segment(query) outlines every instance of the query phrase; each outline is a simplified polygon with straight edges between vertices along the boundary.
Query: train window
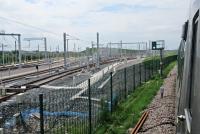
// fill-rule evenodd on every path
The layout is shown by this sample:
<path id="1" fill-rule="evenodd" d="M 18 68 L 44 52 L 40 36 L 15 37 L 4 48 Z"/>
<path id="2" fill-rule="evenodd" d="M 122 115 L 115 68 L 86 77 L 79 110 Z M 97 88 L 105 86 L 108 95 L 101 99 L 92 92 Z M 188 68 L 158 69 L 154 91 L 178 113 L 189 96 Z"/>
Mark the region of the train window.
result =
<path id="1" fill-rule="evenodd" d="M 189 96 L 189 109 L 192 116 L 192 112 L 191 108 L 192 110 L 193 98 L 194 88 L 195 72 L 196 57 L 196 53 L 197 39 L 198 39 L 197 36 L 198 27 L 199 15 L 199 10 L 195 15 L 193 19 L 193 26 L 192 24 L 193 28 L 192 39 L 191 56 L 191 69 L 190 67 L 191 76 Z"/>
<path id="2" fill-rule="evenodd" d="M 185 42 L 187 40 L 187 36 L 188 28 L 188 21 L 189 23 L 188 19 L 184 24 L 183 26 L 182 33 L 182 38 Z"/>

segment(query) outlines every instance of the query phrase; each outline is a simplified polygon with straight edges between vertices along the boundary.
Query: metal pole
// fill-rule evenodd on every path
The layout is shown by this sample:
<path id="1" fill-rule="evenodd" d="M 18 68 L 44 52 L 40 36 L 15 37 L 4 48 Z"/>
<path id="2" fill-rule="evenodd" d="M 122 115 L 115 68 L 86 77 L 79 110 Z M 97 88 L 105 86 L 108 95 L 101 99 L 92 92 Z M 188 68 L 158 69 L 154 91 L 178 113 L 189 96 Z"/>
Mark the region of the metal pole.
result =
<path id="1" fill-rule="evenodd" d="M 17 58 L 16 47 L 16 39 L 15 42 L 15 62 L 13 63 L 17 63 L 17 59 L 16 56 Z"/>
<path id="2" fill-rule="evenodd" d="M 148 54 L 148 50 L 147 45 L 148 47 L 147 41 L 146 44 L 146 57 Z"/>
<path id="3" fill-rule="evenodd" d="M 75 58 L 76 46 L 75 42 L 74 44 L 73 53 L 72 52 L 72 57 Z"/>
<path id="4" fill-rule="evenodd" d="M 43 111 L 43 94 L 39 94 L 40 110 L 40 133 L 43 134 L 44 134 L 44 124 Z"/>
<path id="5" fill-rule="evenodd" d="M 67 43 L 67 58 L 69 58 L 69 49 L 68 45 L 69 39 L 66 39 Z"/>
<path id="6" fill-rule="evenodd" d="M 4 44 L 2 42 L 2 63 L 4 67 Z"/>
<path id="7" fill-rule="evenodd" d="M 122 57 L 122 39 L 120 42 L 120 57 Z"/>
<path id="8" fill-rule="evenodd" d="M 40 56 L 39 47 L 39 43 L 38 45 L 38 61 L 40 60 Z"/>
<path id="9" fill-rule="evenodd" d="M 139 67 L 140 79 L 140 86 L 141 84 L 141 63 L 139 63 Z"/>
<path id="10" fill-rule="evenodd" d="M 162 78 L 163 72 L 163 58 L 162 49 L 160 49 L 160 74 Z"/>
<path id="11" fill-rule="evenodd" d="M 144 75 L 145 79 L 145 83 L 146 81 L 146 63 L 144 61 L 144 65 L 145 77 Z"/>
<path id="12" fill-rule="evenodd" d="M 110 103 L 111 107 L 111 113 L 112 115 L 113 107 L 113 91 L 112 80 L 112 76 L 113 72 L 110 72 L 110 84 L 111 96 L 110 100 L 111 98 L 110 102 L 111 101 Z"/>
<path id="13" fill-rule="evenodd" d="M 124 76 L 125 88 L 125 98 L 126 100 L 127 92 L 127 80 L 126 67 L 124 70 Z"/>
<path id="14" fill-rule="evenodd" d="M 154 75 L 154 59 L 152 59 L 152 75 Z"/>
<path id="15" fill-rule="evenodd" d="M 64 40 L 64 67 L 66 70 L 67 66 L 66 55 L 66 33 L 63 34 Z"/>
<path id="16" fill-rule="evenodd" d="M 127 46 L 126 44 L 125 51 L 125 57 L 127 57 Z"/>
<path id="17" fill-rule="evenodd" d="M 110 58 L 111 56 L 111 41 L 110 43 Z"/>
<path id="18" fill-rule="evenodd" d="M 58 47 L 58 61 L 60 59 L 59 56 L 60 56 L 59 51 L 59 44 Z"/>
<path id="19" fill-rule="evenodd" d="M 30 39 L 29 41 L 29 49 L 31 56 L 31 62 L 32 60 L 32 52 L 30 50 Z"/>
<path id="20" fill-rule="evenodd" d="M 49 59 L 51 62 L 52 55 L 51 50 L 51 46 L 50 46 Z"/>
<path id="21" fill-rule="evenodd" d="M 91 90 L 90 79 L 88 79 L 88 93 L 89 107 L 89 134 L 92 134 L 92 115 L 91 110 L 92 112 L 91 105 Z"/>
<path id="22" fill-rule="evenodd" d="M 135 78 L 135 65 L 133 65 L 133 82 L 134 86 L 133 84 L 134 91 L 136 86 L 135 83 L 136 85 Z"/>
<path id="23" fill-rule="evenodd" d="M 18 46 L 19 58 L 18 56 L 19 60 L 19 65 L 21 68 L 21 38 L 20 37 L 21 35 L 19 33 L 18 38 Z"/>
<path id="24" fill-rule="evenodd" d="M 79 66 L 81 67 L 82 66 L 81 63 L 80 55 L 81 57 L 80 52 L 80 47 L 78 45 L 78 54 Z"/>
<path id="25" fill-rule="evenodd" d="M 91 42 L 92 48 L 92 63 L 94 63 L 94 59 L 93 54 L 94 54 L 93 47 L 93 41 Z"/>
<path id="26" fill-rule="evenodd" d="M 99 33 L 97 31 L 97 68 L 99 68 L 99 61 L 100 63 L 99 59 L 100 61 L 99 50 Z"/>
<path id="27" fill-rule="evenodd" d="M 148 66 L 149 64 L 148 71 L 148 78 L 149 80 L 151 78 L 151 74 L 150 67 L 151 69 L 150 64 L 149 62 Z"/>
<path id="28" fill-rule="evenodd" d="M 48 61 L 47 50 L 47 43 L 46 38 L 45 36 L 44 41 L 45 53 L 45 60 Z"/>
<path id="29" fill-rule="evenodd" d="M 109 45 L 107 44 L 106 52 L 107 54 L 107 58 L 110 56 L 109 51 Z"/>
<path id="30" fill-rule="evenodd" d="M 139 43 L 139 56 L 141 57 L 140 45 Z"/>

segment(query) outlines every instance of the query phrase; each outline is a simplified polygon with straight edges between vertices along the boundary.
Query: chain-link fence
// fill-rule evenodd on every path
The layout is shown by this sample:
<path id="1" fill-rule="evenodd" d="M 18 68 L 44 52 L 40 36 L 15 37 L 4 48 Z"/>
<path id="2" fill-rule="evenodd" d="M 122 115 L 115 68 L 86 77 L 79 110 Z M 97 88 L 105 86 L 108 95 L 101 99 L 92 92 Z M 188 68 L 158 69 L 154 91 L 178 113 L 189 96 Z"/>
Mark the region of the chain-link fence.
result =
<path id="1" fill-rule="evenodd" d="M 74 87 L 50 89 L 40 88 L 31 90 L 19 95 L 11 100 L 0 104 L 0 127 L 0 131 L 2 131 L 6 134 L 30 133 L 65 134 L 87 134 L 95 133 L 95 129 L 108 118 L 111 113 L 115 110 L 116 106 L 130 94 L 134 92 L 135 88 L 140 85 L 144 82 L 149 80 L 153 75 L 157 73 L 160 68 L 160 63 L 159 59 L 153 59 L 141 63 L 126 67 L 122 69 L 111 72 L 107 72 L 97 79 L 92 78 Z M 163 59 L 163 67 L 165 67 L 171 62 L 176 60 L 177 56 L 171 56 Z"/>

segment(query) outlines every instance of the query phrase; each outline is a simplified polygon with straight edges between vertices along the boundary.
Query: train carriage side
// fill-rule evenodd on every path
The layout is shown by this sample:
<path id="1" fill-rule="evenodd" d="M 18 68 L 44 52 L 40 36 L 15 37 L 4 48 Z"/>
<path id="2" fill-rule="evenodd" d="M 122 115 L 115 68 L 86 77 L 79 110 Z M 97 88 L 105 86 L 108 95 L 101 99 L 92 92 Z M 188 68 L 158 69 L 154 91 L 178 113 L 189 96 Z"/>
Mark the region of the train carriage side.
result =
<path id="1" fill-rule="evenodd" d="M 179 122 L 177 126 L 177 133 L 184 134 L 199 134 L 200 132 L 200 80 L 200 28 L 200 19 L 199 15 L 200 5 L 200 1 L 198 0 L 191 1 L 189 16 L 188 27 L 183 28 L 188 32 L 185 33 L 187 38 L 183 39 L 185 43 L 186 44 L 182 44 L 184 47 L 184 59 L 183 72 L 179 71 L 178 72 L 178 80 L 180 84 L 177 89 L 178 89 L 177 97 L 178 107 L 177 115 L 179 118 Z M 181 69 L 180 65 L 178 66 L 179 70 Z M 182 60 L 178 61 L 179 62 Z"/>

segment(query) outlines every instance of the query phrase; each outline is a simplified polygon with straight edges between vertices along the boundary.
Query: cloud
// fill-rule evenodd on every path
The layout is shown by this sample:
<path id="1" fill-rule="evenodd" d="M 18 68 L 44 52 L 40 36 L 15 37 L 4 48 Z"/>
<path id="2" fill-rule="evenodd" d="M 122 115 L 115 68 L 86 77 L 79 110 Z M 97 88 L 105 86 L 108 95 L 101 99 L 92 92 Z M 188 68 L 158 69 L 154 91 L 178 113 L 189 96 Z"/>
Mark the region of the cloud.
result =
<path id="1" fill-rule="evenodd" d="M 156 9 L 157 7 L 150 5 L 149 6 L 145 5 L 138 5 L 136 4 L 132 5 L 123 3 L 119 3 L 117 4 L 113 4 L 107 5 L 103 7 L 99 10 L 96 11 L 99 12 L 147 12 L 147 11 Z"/>
<path id="2" fill-rule="evenodd" d="M 124 42 L 139 41 L 145 41 L 159 39 L 165 39 L 168 46 L 168 48 L 174 49 L 178 47 L 181 33 L 181 26 L 187 18 L 188 0 L 138 0 L 127 0 L 125 1 L 117 0 L 55 0 L 57 1 L 50 0 L 2 0 L 0 3 L 0 17 L 4 17 L 18 21 L 57 33 L 57 36 L 53 35 L 50 33 L 31 28 L 5 20 L 0 18 L 1 29 L 3 29 L 7 32 L 13 33 L 15 32 L 23 34 L 24 37 L 31 36 L 47 36 L 49 45 L 53 48 L 59 44 L 62 50 L 62 33 L 66 32 L 87 41 L 96 41 L 96 31 L 100 32 L 101 42 L 115 41 L 123 40 Z M 72 45 L 75 42 L 84 47 L 91 45 L 85 42 L 70 41 Z M 73 46 L 70 47 L 72 50 Z"/>

